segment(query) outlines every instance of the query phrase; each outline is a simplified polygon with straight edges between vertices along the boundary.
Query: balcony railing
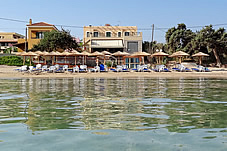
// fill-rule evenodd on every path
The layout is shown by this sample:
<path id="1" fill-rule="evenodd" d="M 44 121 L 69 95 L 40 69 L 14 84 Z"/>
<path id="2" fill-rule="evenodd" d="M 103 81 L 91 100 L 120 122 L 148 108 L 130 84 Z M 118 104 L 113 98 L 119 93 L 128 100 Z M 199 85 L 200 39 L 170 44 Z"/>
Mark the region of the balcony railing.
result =
<path id="1" fill-rule="evenodd" d="M 106 33 L 98 33 L 98 35 L 94 35 L 94 33 L 91 33 L 91 37 L 94 38 L 116 38 L 131 37 L 142 37 L 142 32 L 131 32 L 133 33 L 129 33 L 128 37 L 127 35 L 124 34 L 126 33 L 122 33 L 120 37 L 117 33 L 111 33 L 111 36 L 107 36 Z M 88 34 L 86 38 L 89 38 Z"/>

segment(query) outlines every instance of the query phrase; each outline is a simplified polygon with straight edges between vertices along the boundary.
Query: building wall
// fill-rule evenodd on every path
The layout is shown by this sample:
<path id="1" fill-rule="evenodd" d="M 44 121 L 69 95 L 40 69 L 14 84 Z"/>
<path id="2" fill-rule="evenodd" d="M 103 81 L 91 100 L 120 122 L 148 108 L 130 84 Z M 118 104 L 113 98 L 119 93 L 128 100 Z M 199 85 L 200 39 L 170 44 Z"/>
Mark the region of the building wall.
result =
<path id="1" fill-rule="evenodd" d="M 122 40 L 125 48 L 123 49 L 127 50 L 127 42 L 130 41 L 134 41 L 138 42 L 138 51 L 142 51 L 142 35 L 141 31 L 139 34 L 137 31 L 137 27 L 135 26 L 112 26 L 108 25 L 106 26 L 84 26 L 84 39 L 83 39 L 85 47 L 91 52 L 92 50 L 92 45 L 91 41 L 94 40 Z M 106 37 L 106 32 L 111 32 L 111 37 Z M 99 32 L 98 37 L 95 37 L 95 32 Z M 125 32 L 129 32 L 129 36 L 125 36 Z M 122 33 L 121 34 L 121 36 L 119 38 L 118 32 Z M 102 48 L 102 46 L 99 47 Z"/>
<path id="2" fill-rule="evenodd" d="M 49 32 L 53 30 L 54 30 L 56 29 L 50 26 L 51 27 L 41 27 L 43 26 L 38 27 L 34 27 L 30 26 L 32 27 L 28 27 L 28 36 L 27 40 L 28 44 L 28 49 L 34 48 L 33 47 L 33 46 L 39 43 L 41 39 L 37 39 L 36 37 L 36 33 L 39 32 Z"/>
<path id="3" fill-rule="evenodd" d="M 17 43 L 19 38 L 24 38 L 24 36 L 16 33 L 12 33 L 8 32 L 10 33 L 5 32 L 1 32 L 0 35 L 0 50 L 2 50 L 12 47 L 12 45 Z"/>

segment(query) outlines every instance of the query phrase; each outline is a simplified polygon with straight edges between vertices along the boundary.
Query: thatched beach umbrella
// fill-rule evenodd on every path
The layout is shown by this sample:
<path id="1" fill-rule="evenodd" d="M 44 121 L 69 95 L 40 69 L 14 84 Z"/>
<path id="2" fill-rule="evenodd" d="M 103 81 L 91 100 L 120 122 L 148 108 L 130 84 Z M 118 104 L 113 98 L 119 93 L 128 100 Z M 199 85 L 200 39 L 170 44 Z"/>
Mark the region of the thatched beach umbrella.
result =
<path id="1" fill-rule="evenodd" d="M 17 52 L 16 55 L 18 56 L 22 56 L 24 54 L 26 54 L 26 52 L 22 51 L 24 52 Z M 25 56 L 23 56 L 23 64 L 24 66 L 25 60 Z"/>
<path id="2" fill-rule="evenodd" d="M 117 62 L 119 65 L 120 63 L 120 57 L 126 56 L 130 54 L 126 52 L 124 52 L 118 51 L 114 53 L 111 55 L 118 57 Z"/>
<path id="3" fill-rule="evenodd" d="M 151 54 L 144 52 L 135 52 L 130 56 L 135 56 L 136 58 L 136 56 L 140 58 L 141 59 L 142 57 L 142 62 L 144 65 L 144 56 L 150 56 Z M 141 63 L 141 62 L 140 61 L 140 63 Z"/>
<path id="4" fill-rule="evenodd" d="M 42 55 L 43 55 L 45 60 L 44 64 L 46 64 L 46 56 L 50 53 L 45 51 L 44 51 Z"/>
<path id="5" fill-rule="evenodd" d="M 191 56 L 194 57 L 199 57 L 199 63 L 201 66 L 202 62 L 202 57 L 209 56 L 209 55 L 202 52 L 199 52 Z"/>
<path id="6" fill-rule="evenodd" d="M 43 52 L 41 51 L 37 51 L 33 52 L 36 53 L 38 58 L 38 63 L 40 63 L 40 58 L 39 57 L 43 55 Z"/>
<path id="7" fill-rule="evenodd" d="M 98 57 L 101 56 L 106 56 L 102 53 L 97 51 L 94 52 L 89 55 L 92 56 L 96 56 L 96 65 L 98 65 L 98 59 L 99 61 Z"/>
<path id="8" fill-rule="evenodd" d="M 181 65 L 182 60 L 182 57 L 187 56 L 189 56 L 189 54 L 182 51 L 177 51 L 179 52 L 176 52 L 169 56 L 170 57 L 179 57 L 181 59 L 179 61 Z"/>
<path id="9" fill-rule="evenodd" d="M 105 64 L 106 56 L 108 56 L 113 55 L 109 52 L 107 51 L 103 51 L 100 53 L 104 54 L 104 66 Z"/>
<path id="10" fill-rule="evenodd" d="M 71 55 L 71 53 L 64 51 L 64 52 L 60 54 L 64 56 L 65 56 L 65 65 L 66 63 L 66 57 Z"/>
<path id="11" fill-rule="evenodd" d="M 52 56 L 52 66 L 54 63 L 54 56 L 58 55 L 56 53 L 56 52 L 53 51 L 49 53 L 47 52 L 44 53 L 44 56 Z M 46 60 L 45 58 L 45 62 L 46 64 Z"/>
<path id="12" fill-rule="evenodd" d="M 34 56 L 32 57 L 37 56 L 37 54 L 33 52 L 26 52 L 28 53 L 24 53 L 20 56 L 30 56 L 30 67 L 31 65 L 31 57 Z M 24 58 L 23 65 L 25 64 L 25 60 Z"/>
<path id="13" fill-rule="evenodd" d="M 80 54 L 82 57 L 83 55 L 83 63 L 84 65 L 86 61 L 86 57 L 90 55 L 92 53 L 90 53 L 86 51 L 82 51 Z"/>
<path id="14" fill-rule="evenodd" d="M 79 51 L 74 50 L 72 52 L 71 50 L 71 55 L 74 56 L 75 56 L 75 66 L 77 64 L 76 59 L 77 55 L 78 56 L 82 54 L 78 52 Z"/>
<path id="15" fill-rule="evenodd" d="M 151 55 L 153 57 L 157 57 L 158 59 L 158 63 L 159 65 L 162 61 L 161 62 L 162 59 L 161 58 L 165 57 L 163 56 L 168 56 L 169 54 L 162 52 L 157 52 Z"/>

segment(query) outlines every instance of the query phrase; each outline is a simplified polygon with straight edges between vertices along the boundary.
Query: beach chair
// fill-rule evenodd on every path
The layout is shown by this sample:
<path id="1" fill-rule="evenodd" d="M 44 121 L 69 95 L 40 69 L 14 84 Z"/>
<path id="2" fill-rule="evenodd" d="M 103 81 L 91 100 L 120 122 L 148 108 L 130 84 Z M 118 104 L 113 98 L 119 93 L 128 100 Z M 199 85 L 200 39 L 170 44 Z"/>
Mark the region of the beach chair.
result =
<path id="1" fill-rule="evenodd" d="M 126 65 L 122 65 L 122 71 L 125 72 L 129 72 L 129 70 Z"/>
<path id="2" fill-rule="evenodd" d="M 170 72 L 168 68 L 167 69 L 165 65 L 156 65 L 156 69 L 155 67 L 154 71 L 159 72 Z"/>
<path id="3" fill-rule="evenodd" d="M 100 67 L 99 66 L 95 66 L 94 68 L 89 69 L 89 72 L 100 72 Z"/>
<path id="4" fill-rule="evenodd" d="M 63 65 L 63 69 L 62 70 L 63 72 L 68 71 L 68 65 Z M 56 70 L 57 70 L 57 69 L 56 68 Z"/>
<path id="5" fill-rule="evenodd" d="M 178 64 L 179 71 L 182 72 L 187 72 L 192 71 L 190 69 L 181 64 Z"/>
<path id="6" fill-rule="evenodd" d="M 20 72 L 27 71 L 27 65 L 25 65 L 20 67 L 18 68 L 20 69 L 16 69 L 14 70 Z"/>
<path id="7" fill-rule="evenodd" d="M 150 72 L 149 68 L 148 70 L 148 65 L 143 65 L 141 66 L 142 72 Z"/>
<path id="8" fill-rule="evenodd" d="M 28 67 L 29 66 L 25 65 L 21 67 L 21 72 L 25 72 L 28 71 Z"/>
<path id="9" fill-rule="evenodd" d="M 37 64 L 35 68 L 36 72 L 37 71 L 43 70 L 41 68 L 41 64 Z"/>
<path id="10" fill-rule="evenodd" d="M 73 73 L 75 73 L 75 72 L 79 73 L 79 69 L 80 70 L 78 66 L 74 66 L 76 67 L 73 67 Z"/>
<path id="11" fill-rule="evenodd" d="M 41 68 L 42 72 L 47 71 L 48 71 L 48 69 L 47 65 L 43 65 L 45 66 L 41 66 L 43 67 Z"/>
<path id="12" fill-rule="evenodd" d="M 200 65 L 199 64 L 196 68 L 192 68 L 191 67 L 192 71 L 201 72 L 209 72 L 211 71 L 207 68 Z"/>
<path id="13" fill-rule="evenodd" d="M 110 68 L 109 71 L 116 72 L 117 72 L 117 70 L 113 68 Z"/>
<path id="14" fill-rule="evenodd" d="M 103 65 L 105 64 L 100 64 L 99 68 L 99 72 L 106 72 L 107 70 L 107 66 Z"/>
<path id="15" fill-rule="evenodd" d="M 79 72 L 87 72 L 87 65 L 80 65 Z"/>
<path id="16" fill-rule="evenodd" d="M 121 65 L 117 65 L 116 68 L 117 73 L 118 72 L 122 72 L 123 67 Z"/>
<path id="17" fill-rule="evenodd" d="M 29 66 L 29 68 L 28 72 L 30 72 L 30 73 L 34 71 L 33 69 L 35 68 L 33 66 Z"/>
<path id="18" fill-rule="evenodd" d="M 53 74 L 56 70 L 56 67 L 54 66 L 50 66 L 49 68 L 49 72 L 53 72 Z"/>

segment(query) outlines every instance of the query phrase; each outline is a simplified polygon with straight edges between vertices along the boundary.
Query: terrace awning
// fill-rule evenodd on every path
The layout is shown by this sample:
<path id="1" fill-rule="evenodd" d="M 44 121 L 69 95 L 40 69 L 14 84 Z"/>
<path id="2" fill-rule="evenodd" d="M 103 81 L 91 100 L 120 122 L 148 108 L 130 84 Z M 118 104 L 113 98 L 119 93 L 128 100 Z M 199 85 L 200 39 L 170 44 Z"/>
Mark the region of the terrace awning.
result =
<path id="1" fill-rule="evenodd" d="M 123 41 L 121 40 L 92 40 L 91 44 L 91 48 L 123 48 Z"/>

